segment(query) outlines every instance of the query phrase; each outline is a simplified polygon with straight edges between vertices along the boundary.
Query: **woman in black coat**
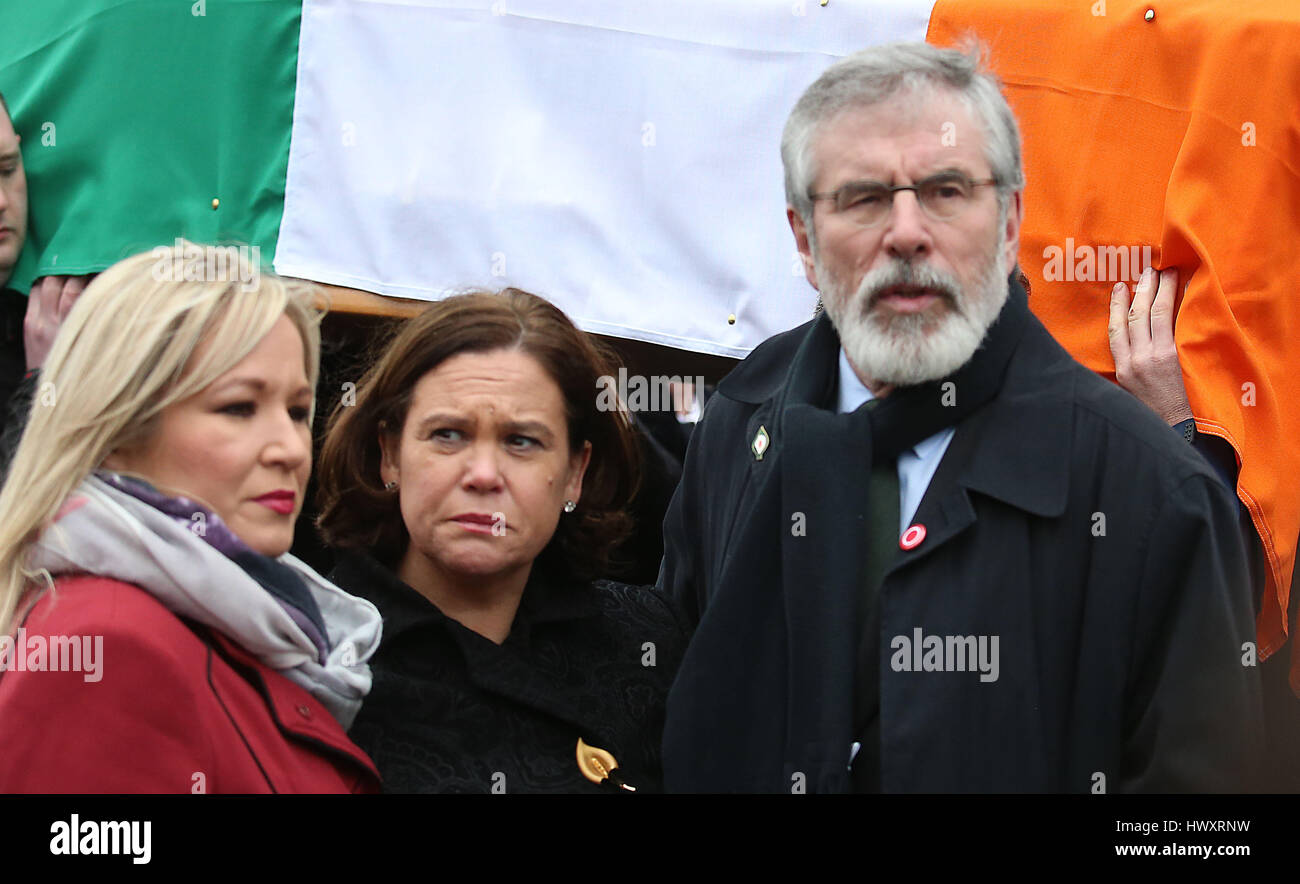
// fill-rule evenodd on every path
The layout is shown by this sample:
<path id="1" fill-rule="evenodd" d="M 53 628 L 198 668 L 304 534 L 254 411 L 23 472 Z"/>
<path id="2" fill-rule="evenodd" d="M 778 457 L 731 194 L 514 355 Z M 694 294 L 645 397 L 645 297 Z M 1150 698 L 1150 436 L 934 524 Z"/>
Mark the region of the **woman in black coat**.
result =
<path id="1" fill-rule="evenodd" d="M 626 512 L 637 478 L 637 451 L 628 418 L 600 383 L 613 372 L 607 355 L 551 303 L 522 291 L 508 289 L 498 294 L 476 293 L 440 301 L 406 325 L 360 382 L 355 405 L 341 404 L 332 417 L 320 464 L 322 534 L 343 553 L 331 579 L 346 590 L 372 600 L 384 616 L 384 640 L 371 662 L 374 686 L 350 734 L 374 759 L 390 792 L 493 792 L 656 791 L 660 785 L 660 747 L 665 699 L 687 638 L 668 602 L 653 589 L 593 580 L 609 567 L 609 553 L 631 528 Z"/>

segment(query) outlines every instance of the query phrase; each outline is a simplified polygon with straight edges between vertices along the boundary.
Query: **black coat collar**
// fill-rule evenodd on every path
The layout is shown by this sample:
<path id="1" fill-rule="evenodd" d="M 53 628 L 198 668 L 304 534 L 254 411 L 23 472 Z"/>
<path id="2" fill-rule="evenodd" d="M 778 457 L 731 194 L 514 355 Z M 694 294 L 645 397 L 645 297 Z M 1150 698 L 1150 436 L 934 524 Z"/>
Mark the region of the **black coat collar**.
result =
<path id="1" fill-rule="evenodd" d="M 21 347 L 23 343 L 23 324 L 28 302 L 28 298 L 17 291 L 0 285 L 0 332 L 5 343 L 11 346 L 16 345 Z"/>
<path id="2" fill-rule="evenodd" d="M 366 598 L 376 605 L 383 616 L 384 641 L 388 641 L 409 630 L 431 625 L 455 626 L 463 629 L 431 602 L 399 578 L 395 572 L 364 553 L 347 551 L 340 554 L 337 563 L 327 578 L 346 591 Z M 526 636 L 534 625 L 597 616 L 600 610 L 594 586 L 574 581 L 572 585 L 544 572 L 535 563 L 511 631 L 512 638 Z"/>
<path id="3" fill-rule="evenodd" d="M 590 693 L 574 685 L 575 672 L 585 679 L 606 660 L 594 660 L 584 638 L 602 636 L 600 590 L 594 584 L 556 579 L 535 565 L 508 638 L 499 646 L 450 618 L 382 564 L 359 552 L 344 553 L 329 577 L 344 590 L 370 599 L 384 617 L 381 646 L 370 664 L 377 674 L 410 679 L 408 668 L 417 657 L 424 666 L 449 654 L 462 661 L 440 671 L 454 690 L 482 692 L 569 723 L 594 744 L 605 731 L 604 709 L 591 706 Z M 374 693 L 368 701 L 370 717 L 403 714 L 387 705 L 394 695 L 390 691 L 376 708 Z M 576 630 L 539 630 L 540 625 L 589 620 Z"/>
<path id="4" fill-rule="evenodd" d="M 968 421 L 964 430 L 980 442 L 973 446 L 956 482 L 962 486 L 1041 517 L 1056 517 L 1065 513 L 1069 492 L 1069 471 L 1064 465 L 1072 462 L 1070 450 L 1073 444 L 1073 394 L 1079 370 L 1036 318 L 1032 323 L 1015 358 L 1000 396 Z"/>
<path id="5" fill-rule="evenodd" d="M 1030 315 L 998 396 L 958 425 L 958 435 L 977 435 L 980 445 L 960 446 L 962 465 L 952 478 L 962 486 L 1039 516 L 1057 516 L 1065 511 L 1069 478 L 1060 466 L 1068 457 L 1072 426 L 1070 395 L 1077 380 L 1077 366 L 1035 317 Z M 841 343 L 829 317 L 824 313 L 801 326 L 768 339 L 720 382 L 717 392 L 733 400 L 759 406 L 760 421 L 771 430 L 776 411 L 794 404 L 807 404 L 833 413 L 835 408 L 836 368 Z M 1015 290 L 1020 288 L 1014 272 L 1008 283 Z M 783 445 L 784 440 L 773 437 L 771 446 Z"/>

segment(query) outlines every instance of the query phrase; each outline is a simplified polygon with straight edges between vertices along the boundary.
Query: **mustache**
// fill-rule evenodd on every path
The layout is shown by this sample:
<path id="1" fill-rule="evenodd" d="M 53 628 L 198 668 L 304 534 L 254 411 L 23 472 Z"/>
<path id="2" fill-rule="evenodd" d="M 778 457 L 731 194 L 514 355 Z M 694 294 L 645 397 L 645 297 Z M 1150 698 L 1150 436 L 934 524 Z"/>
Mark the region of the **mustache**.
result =
<path id="1" fill-rule="evenodd" d="M 871 312 L 887 289 L 904 286 L 929 289 L 935 292 L 951 310 L 963 313 L 960 283 L 949 275 L 927 264 L 919 264 L 895 258 L 891 263 L 869 272 L 861 281 L 857 300 L 863 307 L 864 312 Z"/>

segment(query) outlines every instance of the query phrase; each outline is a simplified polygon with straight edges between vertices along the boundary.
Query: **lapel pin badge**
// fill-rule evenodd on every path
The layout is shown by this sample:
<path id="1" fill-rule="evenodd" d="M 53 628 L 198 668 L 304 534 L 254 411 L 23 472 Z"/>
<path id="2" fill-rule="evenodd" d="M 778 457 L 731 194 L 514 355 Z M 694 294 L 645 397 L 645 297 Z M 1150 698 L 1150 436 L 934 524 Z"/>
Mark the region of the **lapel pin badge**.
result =
<path id="1" fill-rule="evenodd" d="M 925 538 L 927 532 L 924 525 L 918 523 L 910 526 L 903 534 L 900 539 L 899 544 L 900 549 L 905 551 L 913 549 L 919 545 Z"/>
<path id="2" fill-rule="evenodd" d="M 751 448 L 756 460 L 761 461 L 770 444 L 770 437 L 764 426 L 760 426 L 751 444 Z"/>
<path id="3" fill-rule="evenodd" d="M 603 749 L 588 745 L 580 737 L 577 742 L 576 753 L 578 767 L 585 778 L 599 785 L 608 785 L 629 792 L 635 792 L 636 788 L 624 782 L 619 774 L 617 762 L 612 754 Z"/>

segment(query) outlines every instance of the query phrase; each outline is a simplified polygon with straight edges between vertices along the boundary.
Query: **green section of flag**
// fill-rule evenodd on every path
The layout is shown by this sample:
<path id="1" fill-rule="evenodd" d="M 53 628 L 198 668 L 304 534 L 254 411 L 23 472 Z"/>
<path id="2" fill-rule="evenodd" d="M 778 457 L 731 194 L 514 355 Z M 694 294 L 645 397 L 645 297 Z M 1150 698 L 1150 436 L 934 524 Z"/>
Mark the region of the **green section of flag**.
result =
<path id="1" fill-rule="evenodd" d="M 294 0 L 41 0 L 6 4 L 0 27 L 0 84 L 20 136 L 29 189 L 29 239 L 11 284 L 23 291 L 37 275 L 96 273 L 125 256 L 183 237 L 200 242 L 258 245 L 265 265 L 273 259 L 282 213 L 295 89 L 301 2 Z"/>

